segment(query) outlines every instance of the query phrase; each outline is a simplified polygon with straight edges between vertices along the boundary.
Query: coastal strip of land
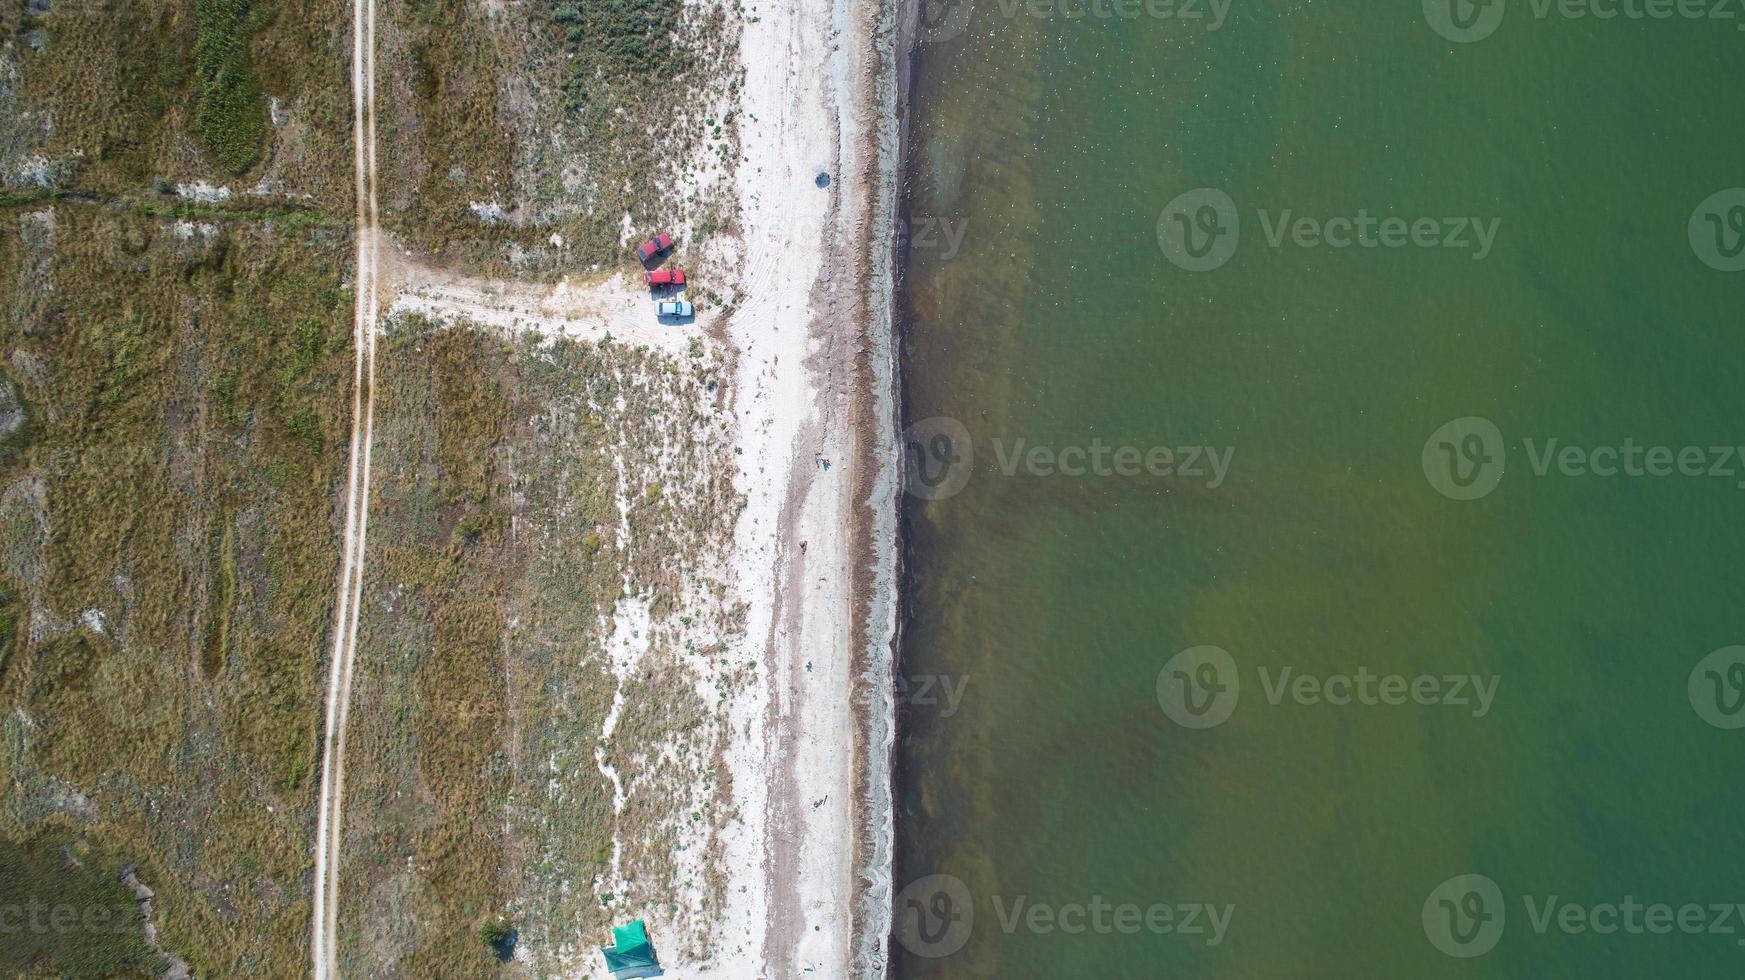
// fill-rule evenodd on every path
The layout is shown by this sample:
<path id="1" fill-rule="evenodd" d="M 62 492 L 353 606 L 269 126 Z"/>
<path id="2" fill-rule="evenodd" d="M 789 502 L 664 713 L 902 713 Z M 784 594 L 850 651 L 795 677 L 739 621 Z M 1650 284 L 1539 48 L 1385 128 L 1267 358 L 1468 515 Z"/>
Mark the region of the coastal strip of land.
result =
<path id="1" fill-rule="evenodd" d="M 746 253 L 742 265 L 744 302 L 725 325 L 737 357 L 738 456 L 746 503 L 735 538 L 735 571 L 750 610 L 745 641 L 762 647 L 763 684 L 734 706 L 746 736 L 729 747 L 736 807 L 745 818 L 728 837 L 727 931 L 746 930 L 751 962 L 717 961 L 708 971 L 733 976 L 750 967 L 762 975 L 883 976 L 889 922 L 891 813 L 889 762 L 893 726 L 892 661 L 895 626 L 896 530 L 895 363 L 890 308 L 896 152 L 895 4 L 804 1 L 762 9 L 740 40 L 745 75 L 739 195 Z"/>

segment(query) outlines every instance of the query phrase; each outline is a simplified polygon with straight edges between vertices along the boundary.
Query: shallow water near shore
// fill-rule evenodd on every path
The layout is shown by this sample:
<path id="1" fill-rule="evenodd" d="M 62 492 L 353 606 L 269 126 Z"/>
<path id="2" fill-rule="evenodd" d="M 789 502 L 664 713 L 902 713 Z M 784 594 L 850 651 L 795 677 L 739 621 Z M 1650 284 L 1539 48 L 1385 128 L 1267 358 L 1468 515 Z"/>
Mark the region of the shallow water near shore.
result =
<path id="1" fill-rule="evenodd" d="M 1745 902 L 1738 698 L 1743 656 L 1711 653 L 1745 641 L 1737 555 L 1745 541 L 1744 441 L 1745 272 L 1733 272 L 1745 206 L 1745 149 L 1734 96 L 1745 40 L 1732 21 L 1540 18 L 1522 3 L 1477 41 L 1419 9 L 1234 3 L 1219 29 L 1181 18 L 1065 18 L 980 0 L 960 29 L 935 9 L 914 93 L 903 381 L 919 490 L 906 498 L 907 584 L 898 751 L 895 977 L 1729 976 L 1737 973 L 1745 918 L 1718 919 L 1709 906 Z M 1673 927 L 1628 903 L 1706 910 Z"/>

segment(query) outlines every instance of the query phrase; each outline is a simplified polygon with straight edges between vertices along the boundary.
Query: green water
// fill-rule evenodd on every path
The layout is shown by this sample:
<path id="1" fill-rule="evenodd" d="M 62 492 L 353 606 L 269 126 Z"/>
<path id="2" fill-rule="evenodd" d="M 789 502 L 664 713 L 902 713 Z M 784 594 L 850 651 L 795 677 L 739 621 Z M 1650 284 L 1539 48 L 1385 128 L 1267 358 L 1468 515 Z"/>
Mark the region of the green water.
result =
<path id="1" fill-rule="evenodd" d="M 928 886 L 899 893 L 896 977 L 1735 977 L 1745 974 L 1745 916 L 1725 919 L 1731 935 L 1535 927 L 1548 897 L 1608 925 L 1605 903 L 1745 903 L 1745 733 L 1705 723 L 1686 685 L 1701 658 L 1745 638 L 1745 462 L 1733 477 L 1534 474 L 1543 445 L 1705 447 L 1745 443 L 1745 277 L 1701 262 L 1686 225 L 1712 193 L 1745 184 L 1745 132 L 1738 95 L 1745 40 L 1733 21 L 1541 19 L 1519 1 L 1493 36 L 1456 44 L 1431 31 L 1418 3 L 1234 2 L 1220 30 L 1178 20 L 1006 16 L 997 0 L 977 0 L 967 31 L 922 49 L 910 167 L 909 335 L 903 364 L 908 421 L 950 416 L 972 436 L 974 462 L 961 493 L 908 501 L 908 692 L 899 753 L 897 887 L 937 873 L 961 880 L 970 908 Z M 1272 246 L 1264 221 L 1305 216 L 1471 217 L 1498 222 L 1491 249 Z M 1473 705 L 1272 703 L 1262 677 L 1295 674 L 1475 675 L 1498 685 L 1487 714 Z M 1222 483 L 1180 472 L 1068 476 L 1009 460 L 1023 446 L 1225 447 L 1235 452 Z M 1190 272 L 1166 259 L 1156 225 L 1171 199 L 1202 186 L 1224 190 L 1238 207 L 1241 244 L 1222 268 Z M 1234 714 L 1211 729 L 1179 726 L 1160 706 L 1159 673 L 1176 653 L 1205 644 L 1229 651 L 1242 685 Z M 1467 415 L 1495 422 L 1507 457 L 1500 485 L 1477 500 L 1453 500 L 1433 487 L 1421 458 L 1433 431 Z M 1439 884 L 1469 872 L 1495 880 L 1503 900 L 1502 937 L 1481 957 L 1454 959 L 1433 946 L 1422 912 Z M 1220 943 L 1104 912 L 1103 928 L 1068 907 L 1234 906 Z M 905 935 L 909 901 L 968 927 Z M 963 235 L 955 253 L 925 223 Z"/>

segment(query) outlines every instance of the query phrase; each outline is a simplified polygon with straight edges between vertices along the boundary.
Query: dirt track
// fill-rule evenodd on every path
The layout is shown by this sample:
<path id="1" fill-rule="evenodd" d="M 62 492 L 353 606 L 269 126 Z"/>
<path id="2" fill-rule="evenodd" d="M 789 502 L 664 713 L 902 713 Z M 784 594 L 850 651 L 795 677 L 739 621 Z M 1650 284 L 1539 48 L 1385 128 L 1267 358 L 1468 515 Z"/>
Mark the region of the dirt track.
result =
<path id="1" fill-rule="evenodd" d="M 377 224 L 374 100 L 374 0 L 355 0 L 353 33 L 354 153 L 356 202 L 354 336 L 356 355 L 344 538 L 327 696 L 318 821 L 311 949 L 313 975 L 319 980 L 337 976 L 336 919 L 344 788 L 345 741 L 364 568 L 372 436 L 376 330 Z"/>

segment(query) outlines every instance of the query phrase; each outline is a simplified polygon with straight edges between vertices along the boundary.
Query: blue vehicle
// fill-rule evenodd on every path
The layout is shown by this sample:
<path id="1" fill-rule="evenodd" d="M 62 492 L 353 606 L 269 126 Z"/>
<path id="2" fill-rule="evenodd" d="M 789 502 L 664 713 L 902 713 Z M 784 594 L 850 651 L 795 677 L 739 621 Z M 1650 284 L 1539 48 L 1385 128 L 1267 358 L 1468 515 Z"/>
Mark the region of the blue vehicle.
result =
<path id="1" fill-rule="evenodd" d="M 693 316 L 693 305 L 688 301 L 675 299 L 658 302 L 657 311 L 659 316 L 664 317 L 688 318 Z"/>

